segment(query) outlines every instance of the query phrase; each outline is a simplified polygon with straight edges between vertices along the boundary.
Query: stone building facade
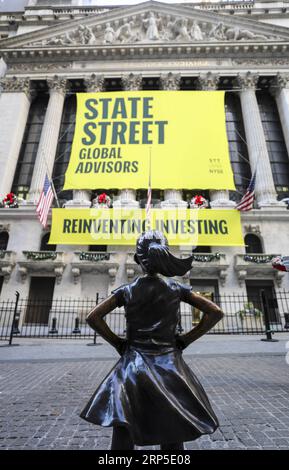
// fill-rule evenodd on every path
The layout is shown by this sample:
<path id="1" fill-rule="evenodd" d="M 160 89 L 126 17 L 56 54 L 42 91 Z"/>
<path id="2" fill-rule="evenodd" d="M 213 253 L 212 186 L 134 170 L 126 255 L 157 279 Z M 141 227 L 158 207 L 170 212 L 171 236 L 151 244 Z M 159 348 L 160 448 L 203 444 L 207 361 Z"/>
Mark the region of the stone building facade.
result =
<path id="1" fill-rule="evenodd" d="M 1 299 L 13 298 L 16 289 L 24 297 L 93 298 L 97 292 L 104 297 L 113 288 L 134 278 L 139 272 L 133 260 L 133 246 L 128 249 L 120 247 L 47 246 L 49 227 L 45 231 L 37 220 L 35 208 L 42 188 L 47 167 L 52 173 L 61 204 L 69 208 L 90 207 L 95 194 L 104 189 L 111 195 L 115 204 L 122 206 L 144 207 L 146 189 L 117 191 L 111 188 L 97 188 L 93 191 L 62 191 L 63 177 L 69 158 L 74 129 L 76 105 L 75 94 L 79 91 L 89 92 L 148 89 L 181 90 L 225 90 L 227 127 L 231 158 L 237 191 L 203 191 L 197 188 L 153 190 L 154 207 L 185 207 L 194 194 L 203 194 L 214 208 L 234 208 L 248 186 L 253 168 L 257 167 L 255 209 L 242 215 L 242 227 L 247 247 L 197 247 L 194 251 L 198 257 L 192 270 L 183 280 L 201 292 L 252 295 L 264 287 L 272 293 L 289 289 L 289 277 L 271 269 L 272 255 L 289 253 L 289 210 L 289 1 L 211 1 L 176 3 L 149 1 L 133 5 L 95 6 L 93 1 L 57 1 L 29 0 L 24 12 L 0 12 L 0 197 L 12 191 L 23 199 L 18 208 L 0 208 L 0 285 Z M 184 254 L 192 251 L 175 249 L 176 253 Z"/>

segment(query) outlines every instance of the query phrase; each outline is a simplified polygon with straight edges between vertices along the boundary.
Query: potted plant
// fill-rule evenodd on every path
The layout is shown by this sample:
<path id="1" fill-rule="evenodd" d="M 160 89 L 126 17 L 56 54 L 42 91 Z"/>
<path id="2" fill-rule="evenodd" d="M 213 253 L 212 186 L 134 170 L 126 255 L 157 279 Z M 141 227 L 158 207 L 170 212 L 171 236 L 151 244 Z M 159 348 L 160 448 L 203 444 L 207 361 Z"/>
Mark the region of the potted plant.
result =
<path id="1" fill-rule="evenodd" d="M 237 312 L 238 318 L 240 322 L 239 327 L 241 330 L 244 326 L 244 322 L 247 320 L 245 319 L 250 319 L 254 318 L 256 323 L 261 321 L 263 313 L 263 312 L 254 306 L 253 302 L 248 302 L 244 304 L 243 309 L 242 309 Z M 249 325 L 250 327 L 250 321 L 249 323 L 248 327 Z"/>

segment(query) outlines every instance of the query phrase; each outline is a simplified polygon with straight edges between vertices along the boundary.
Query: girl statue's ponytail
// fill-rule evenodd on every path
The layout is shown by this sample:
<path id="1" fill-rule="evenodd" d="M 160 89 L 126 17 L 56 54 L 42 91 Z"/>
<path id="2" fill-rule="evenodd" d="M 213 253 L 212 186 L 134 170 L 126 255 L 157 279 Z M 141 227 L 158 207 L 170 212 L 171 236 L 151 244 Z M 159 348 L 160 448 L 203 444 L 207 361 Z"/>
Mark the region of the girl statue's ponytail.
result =
<path id="1" fill-rule="evenodd" d="M 151 274 L 155 273 L 159 273 L 166 276 L 181 276 L 191 269 L 193 257 L 191 256 L 184 259 L 179 259 L 170 253 L 167 240 L 162 232 L 154 231 L 149 231 L 141 235 L 138 240 L 135 258 L 136 262 L 141 265 L 144 271 Z"/>

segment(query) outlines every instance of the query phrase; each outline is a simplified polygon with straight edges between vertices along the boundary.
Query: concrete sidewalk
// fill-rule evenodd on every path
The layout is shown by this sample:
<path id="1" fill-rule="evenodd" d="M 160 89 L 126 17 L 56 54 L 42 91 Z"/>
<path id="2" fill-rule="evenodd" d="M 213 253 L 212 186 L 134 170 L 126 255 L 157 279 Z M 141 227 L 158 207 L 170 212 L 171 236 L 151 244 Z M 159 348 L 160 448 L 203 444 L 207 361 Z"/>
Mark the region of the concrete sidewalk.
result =
<path id="1" fill-rule="evenodd" d="M 13 342 L 15 346 L 9 347 L 8 342 L 0 341 L 0 361 L 45 361 L 70 359 L 71 360 L 80 360 L 84 359 L 91 360 L 109 360 L 119 358 L 118 353 L 109 344 L 104 342 L 101 338 L 97 338 L 97 346 L 88 346 L 88 344 L 92 344 L 92 340 L 74 339 L 69 340 L 43 339 L 32 339 L 14 338 Z M 260 341 L 265 336 L 257 335 L 206 335 L 188 347 L 184 352 L 184 356 L 211 356 L 226 355 L 230 356 L 237 355 L 283 355 L 284 357 L 289 350 L 289 333 L 284 333 L 274 334 L 273 338 L 278 340 L 278 342 L 272 342 Z"/>
<path id="2" fill-rule="evenodd" d="M 0 378 L 0 449 L 64 450 L 106 450 L 110 448 L 111 428 L 102 428 L 86 422 L 79 417 L 80 412 L 100 383 L 115 364 L 117 355 L 108 346 L 87 347 L 85 342 L 55 343 L 37 341 L 13 348 L 0 347 Z M 289 449 L 289 366 L 285 359 L 285 339 L 273 344 L 261 342 L 259 337 L 227 338 L 211 336 L 204 338 L 190 348 L 190 355 L 185 355 L 185 360 L 201 382 L 207 393 L 220 422 L 220 427 L 213 435 L 205 435 L 195 441 L 185 443 L 185 449 Z"/>

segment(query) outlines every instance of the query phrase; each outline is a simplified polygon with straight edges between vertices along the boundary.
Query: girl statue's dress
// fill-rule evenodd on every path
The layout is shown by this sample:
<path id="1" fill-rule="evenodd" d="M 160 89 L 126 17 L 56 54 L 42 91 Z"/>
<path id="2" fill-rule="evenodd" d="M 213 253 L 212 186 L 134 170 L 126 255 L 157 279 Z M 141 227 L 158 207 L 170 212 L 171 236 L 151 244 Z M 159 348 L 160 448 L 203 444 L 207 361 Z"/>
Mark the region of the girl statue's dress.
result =
<path id="1" fill-rule="evenodd" d="M 121 427 L 134 445 L 143 446 L 160 444 L 164 449 L 175 448 L 183 448 L 181 444 L 171 447 L 172 443 L 180 443 L 193 440 L 204 434 L 212 434 L 218 426 L 218 420 L 212 409 L 204 389 L 192 371 L 182 358 L 182 350 L 191 340 L 188 335 L 176 336 L 177 326 L 180 320 L 180 301 L 191 303 L 191 288 L 170 279 L 163 279 L 156 274 L 156 270 L 164 274 L 173 272 L 177 274 L 188 271 L 192 258 L 179 260 L 169 253 L 166 240 L 160 232 L 147 232 L 139 239 L 136 259 L 141 265 L 146 275 L 138 278 L 132 283 L 122 286 L 112 292 L 112 298 L 115 306 L 124 306 L 127 325 L 125 340 L 118 338 L 119 344 L 115 345 L 121 354 L 120 359 L 99 386 L 81 413 L 82 418 L 92 423 L 103 426 L 113 426 L 116 433 Z M 204 303 L 210 303 L 215 309 L 219 307 L 203 298 Z M 113 344 L 104 331 L 104 336 Z M 212 321 L 214 325 L 221 317 Z M 149 234 L 152 241 L 147 243 Z M 101 334 L 101 324 L 98 329 Z"/>

